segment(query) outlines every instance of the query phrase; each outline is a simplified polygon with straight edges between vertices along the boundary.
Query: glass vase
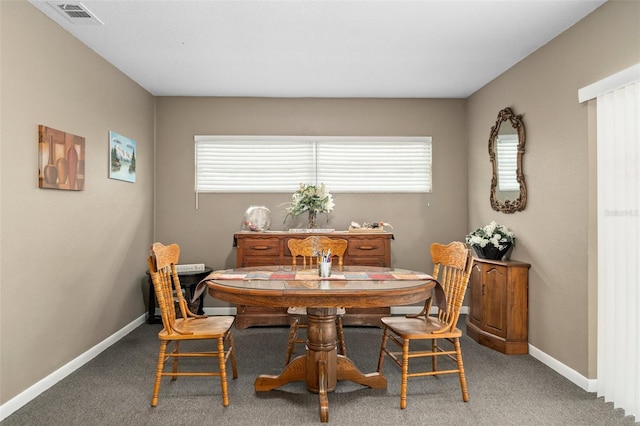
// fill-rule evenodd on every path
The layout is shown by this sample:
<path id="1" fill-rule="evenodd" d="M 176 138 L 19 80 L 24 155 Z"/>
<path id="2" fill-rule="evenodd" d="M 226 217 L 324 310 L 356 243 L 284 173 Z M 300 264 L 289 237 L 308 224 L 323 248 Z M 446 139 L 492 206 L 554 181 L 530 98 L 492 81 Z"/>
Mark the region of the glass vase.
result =
<path id="1" fill-rule="evenodd" d="M 317 227 L 317 213 L 315 212 L 309 211 L 308 214 L 308 229 L 316 229 Z"/>

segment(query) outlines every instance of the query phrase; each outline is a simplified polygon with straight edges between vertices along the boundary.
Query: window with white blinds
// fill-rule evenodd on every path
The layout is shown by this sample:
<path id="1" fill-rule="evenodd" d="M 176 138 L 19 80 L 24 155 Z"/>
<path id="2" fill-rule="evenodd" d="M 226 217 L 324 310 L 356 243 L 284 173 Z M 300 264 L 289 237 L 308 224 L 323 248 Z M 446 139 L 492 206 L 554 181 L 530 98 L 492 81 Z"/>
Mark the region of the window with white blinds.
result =
<path id="1" fill-rule="evenodd" d="M 215 136 L 196 135 L 195 140 L 195 163 L 196 167 L 195 192 L 294 192 L 301 183 L 325 184 L 332 193 L 359 192 L 381 192 L 432 193 L 432 150 L 431 137 L 341 137 Z"/>
<path id="2" fill-rule="evenodd" d="M 496 147 L 496 151 L 498 174 L 498 191 L 520 191 L 520 186 L 517 180 L 517 160 L 518 138 L 517 134 L 511 135 L 498 135 Z"/>

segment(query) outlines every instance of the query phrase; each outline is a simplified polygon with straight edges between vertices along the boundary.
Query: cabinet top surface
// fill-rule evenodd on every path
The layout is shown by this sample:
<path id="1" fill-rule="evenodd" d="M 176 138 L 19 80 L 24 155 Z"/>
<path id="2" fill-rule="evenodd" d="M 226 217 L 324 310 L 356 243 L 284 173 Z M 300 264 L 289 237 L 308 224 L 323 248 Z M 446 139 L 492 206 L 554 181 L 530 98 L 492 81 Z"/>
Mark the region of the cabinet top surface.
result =
<path id="1" fill-rule="evenodd" d="M 392 232 L 375 232 L 377 231 L 365 232 L 336 231 L 328 232 L 305 232 L 277 231 L 266 231 L 262 232 L 246 231 L 239 231 L 233 235 L 236 236 L 252 236 L 257 237 L 280 236 L 291 236 L 302 237 L 318 235 L 324 235 L 328 236 L 335 235 L 346 236 L 344 235 L 357 236 L 361 235 L 372 236 L 393 236 Z"/>
<path id="2" fill-rule="evenodd" d="M 515 260 L 498 260 L 486 259 L 478 258 L 474 256 L 473 258 L 475 262 L 486 263 L 505 266 L 514 266 L 525 267 L 530 268 L 531 264 Z"/>
<path id="3" fill-rule="evenodd" d="M 322 235 L 330 237 L 333 236 L 342 238 L 347 237 L 379 237 L 393 239 L 393 232 L 355 232 L 343 231 L 321 232 L 300 232 L 278 231 L 266 231 L 262 232 L 246 231 L 239 231 L 232 235 L 234 239 L 251 237 L 252 238 L 289 237 L 304 238 L 316 235 Z"/>

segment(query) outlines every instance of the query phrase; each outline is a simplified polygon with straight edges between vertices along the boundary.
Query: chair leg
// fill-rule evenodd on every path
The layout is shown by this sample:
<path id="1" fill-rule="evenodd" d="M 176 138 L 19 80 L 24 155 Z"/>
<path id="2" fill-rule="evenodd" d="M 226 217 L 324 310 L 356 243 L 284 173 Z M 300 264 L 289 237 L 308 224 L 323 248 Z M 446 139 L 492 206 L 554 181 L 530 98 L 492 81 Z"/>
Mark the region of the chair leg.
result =
<path id="1" fill-rule="evenodd" d="M 295 342 L 297 338 L 297 332 L 299 320 L 298 316 L 292 316 L 290 319 L 290 327 L 288 341 L 286 358 L 285 365 L 289 364 L 292 355 L 295 351 Z"/>
<path id="2" fill-rule="evenodd" d="M 225 407 L 229 405 L 228 388 L 227 383 L 226 368 L 225 351 L 224 340 L 224 336 L 220 336 L 217 340 L 218 357 L 219 363 L 219 368 L 221 384 L 222 398 L 222 402 Z"/>
<path id="3" fill-rule="evenodd" d="M 383 330 L 382 342 L 381 342 L 379 358 L 378 362 L 377 371 L 379 373 L 382 371 L 385 354 L 385 351 L 388 338 L 387 333 L 387 327 L 385 326 Z"/>
<path id="4" fill-rule="evenodd" d="M 341 316 L 337 316 L 336 320 L 338 339 L 338 345 L 339 353 L 344 356 L 347 356 L 344 334 L 342 320 Z"/>
<path id="5" fill-rule="evenodd" d="M 468 403 L 469 398 L 466 381 L 460 345 L 459 338 L 455 338 L 453 341 L 455 349 L 456 355 L 456 360 L 459 372 L 460 383 L 461 387 L 463 401 Z"/>
<path id="6" fill-rule="evenodd" d="M 401 393 L 400 408 L 405 410 L 407 403 L 407 396 L 406 398 L 407 390 L 408 372 L 408 368 L 409 356 L 408 358 L 409 350 L 409 339 L 403 339 L 402 367 L 401 378 Z"/>
<path id="7" fill-rule="evenodd" d="M 229 347 L 232 369 L 232 376 L 235 380 L 238 377 L 237 366 L 236 362 L 235 347 L 233 336 L 231 332 L 231 330 L 229 330 L 227 336 Z"/>
<path id="8" fill-rule="evenodd" d="M 164 362 L 167 344 L 169 342 L 162 340 L 160 343 L 160 347 L 159 351 L 158 360 L 156 368 L 156 374 L 151 404 L 152 408 L 157 406 L 159 390 L 161 385 L 162 373 L 164 366 Z"/>
<path id="9" fill-rule="evenodd" d="M 179 357 L 175 356 L 173 356 L 172 368 L 172 372 L 174 373 L 171 380 L 173 381 L 177 380 L 177 375 L 174 374 L 178 372 L 178 367 Z M 179 341 L 174 341 L 174 347 L 173 354 L 178 354 L 180 348 Z"/>
<path id="10" fill-rule="evenodd" d="M 433 339 L 432 342 L 432 353 L 435 354 L 431 357 L 432 363 L 432 371 L 437 371 L 438 357 L 438 344 L 437 339 Z"/>

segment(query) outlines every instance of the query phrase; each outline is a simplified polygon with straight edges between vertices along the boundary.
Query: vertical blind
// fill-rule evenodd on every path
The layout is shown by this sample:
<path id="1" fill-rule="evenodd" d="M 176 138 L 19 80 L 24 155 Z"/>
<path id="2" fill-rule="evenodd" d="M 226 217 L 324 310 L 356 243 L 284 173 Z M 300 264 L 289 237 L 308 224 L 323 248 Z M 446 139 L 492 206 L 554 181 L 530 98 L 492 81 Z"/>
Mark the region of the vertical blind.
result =
<path id="1" fill-rule="evenodd" d="M 331 192 L 405 192 L 428 193 L 432 191 L 432 154 L 431 137 L 303 137 L 281 136 L 214 136 L 196 135 L 195 140 L 195 192 L 294 192 L 300 183 L 324 183 Z"/>
<path id="2" fill-rule="evenodd" d="M 597 126 L 598 232 L 598 311 L 597 394 L 607 402 L 612 401 L 615 408 L 623 408 L 628 415 L 640 416 L 640 203 L 640 81 L 597 97 Z"/>

